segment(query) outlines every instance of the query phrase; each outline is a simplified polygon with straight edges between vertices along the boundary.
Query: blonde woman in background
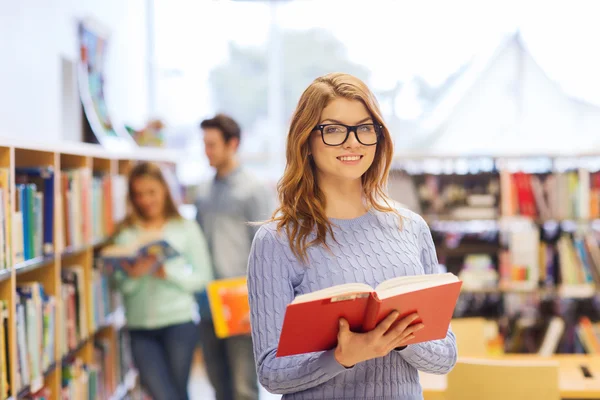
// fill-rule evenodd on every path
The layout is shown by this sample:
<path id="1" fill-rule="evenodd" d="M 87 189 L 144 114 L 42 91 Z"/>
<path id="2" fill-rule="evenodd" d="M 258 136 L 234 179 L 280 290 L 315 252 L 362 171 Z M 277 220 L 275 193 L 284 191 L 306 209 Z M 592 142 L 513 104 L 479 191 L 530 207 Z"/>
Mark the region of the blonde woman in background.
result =
<path id="1" fill-rule="evenodd" d="M 203 234 L 195 221 L 186 220 L 180 216 L 160 168 L 153 163 L 142 163 L 135 166 L 130 173 L 128 185 L 128 196 L 131 212 L 121 224 L 113 240 L 116 245 L 128 245 L 149 234 L 156 235 L 165 240 L 181 254 L 177 257 L 169 260 L 152 273 L 157 260 L 152 257 L 139 258 L 134 264 L 123 264 L 124 273 L 119 271 L 115 274 L 116 285 L 123 295 L 134 363 L 139 372 L 141 384 L 154 400 L 188 400 L 187 386 L 194 352 L 199 337 L 197 304 L 194 293 L 202 289 L 212 278 L 209 255 Z"/>

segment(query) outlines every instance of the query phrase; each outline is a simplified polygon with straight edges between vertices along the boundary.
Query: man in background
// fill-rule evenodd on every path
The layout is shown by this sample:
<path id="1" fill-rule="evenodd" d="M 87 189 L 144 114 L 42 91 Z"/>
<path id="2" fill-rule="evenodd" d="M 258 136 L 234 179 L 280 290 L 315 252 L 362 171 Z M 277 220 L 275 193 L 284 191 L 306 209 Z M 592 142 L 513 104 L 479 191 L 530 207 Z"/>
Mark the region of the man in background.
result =
<path id="1" fill-rule="evenodd" d="M 241 137 L 241 129 L 233 119 L 223 114 L 219 114 L 212 118 L 202 121 L 200 126 L 202 130 L 206 155 L 211 166 L 215 169 L 216 173 L 213 179 L 199 186 L 197 201 L 197 219 L 206 237 L 211 255 L 215 279 L 245 277 L 250 249 L 254 235 L 258 227 L 250 225 L 247 222 L 264 221 L 272 215 L 272 197 L 267 187 L 241 166 L 236 157 Z M 258 400 L 258 385 L 251 336 L 236 336 L 223 339 L 216 338 L 205 291 L 199 295 L 200 310 L 202 319 L 200 323 L 202 347 L 209 379 L 216 393 L 217 400 Z"/>

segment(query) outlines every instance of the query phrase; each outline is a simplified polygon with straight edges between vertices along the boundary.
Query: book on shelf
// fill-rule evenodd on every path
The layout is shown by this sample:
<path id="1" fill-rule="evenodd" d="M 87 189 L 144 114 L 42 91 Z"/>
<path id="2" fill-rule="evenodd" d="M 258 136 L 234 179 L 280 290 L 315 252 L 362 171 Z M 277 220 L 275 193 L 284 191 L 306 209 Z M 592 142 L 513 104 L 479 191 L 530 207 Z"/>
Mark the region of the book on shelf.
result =
<path id="1" fill-rule="evenodd" d="M 94 268 L 91 274 L 92 278 L 91 289 L 92 302 L 90 302 L 90 309 L 89 311 L 92 316 L 92 330 L 94 331 L 106 323 L 108 317 L 115 308 L 112 301 L 112 296 L 109 279 L 108 275 L 102 274 L 99 270 Z"/>
<path id="2" fill-rule="evenodd" d="M 415 312 L 420 316 L 413 324 L 424 323 L 424 328 L 417 332 L 414 339 L 407 341 L 407 345 L 445 338 L 460 292 L 462 283 L 453 273 L 442 273 L 423 275 L 398 277 L 383 282 L 375 288 L 359 283 L 342 284 L 298 296 L 287 306 L 277 352 L 277 357 L 328 350 L 336 347 L 339 321 L 342 317 L 347 320 L 353 332 L 367 332 L 372 330 L 393 311 L 398 311 L 401 318 Z"/>
<path id="3" fill-rule="evenodd" d="M 549 357 L 557 351 L 561 339 L 565 330 L 565 323 L 563 318 L 557 316 L 553 316 L 550 320 L 546 329 L 539 349 L 537 354 L 544 357 Z"/>
<path id="4" fill-rule="evenodd" d="M 15 181 L 19 203 L 18 207 L 23 213 L 23 221 L 25 229 L 24 236 L 25 255 L 26 259 L 54 253 L 54 168 L 49 166 L 40 167 L 18 167 L 15 171 Z"/>
<path id="5" fill-rule="evenodd" d="M 114 244 L 105 246 L 100 252 L 99 257 L 107 273 L 113 273 L 117 271 L 127 272 L 123 268 L 123 263 L 134 263 L 139 259 L 145 257 L 155 257 L 156 261 L 147 273 L 152 274 L 165 262 L 180 255 L 180 253 L 158 234 L 148 233 L 135 242 L 125 245 Z"/>
<path id="6" fill-rule="evenodd" d="M 9 311 L 7 301 L 0 300 L 0 399 L 6 399 L 11 395 L 10 386 L 10 379 L 11 375 L 9 358 L 10 356 L 8 341 L 8 331 Z"/>
<path id="7" fill-rule="evenodd" d="M 506 170 L 500 170 L 501 190 L 502 194 L 501 205 L 501 215 L 506 216 L 520 215 L 545 220 L 584 220 L 600 218 L 600 172 L 591 172 L 583 167 L 575 170 L 538 174 L 528 173 L 520 171 L 512 173 Z"/>
<path id="8" fill-rule="evenodd" d="M 66 292 L 67 296 L 64 304 L 67 304 L 66 313 L 66 320 L 67 324 L 65 325 L 68 329 L 67 337 L 70 338 L 68 348 L 73 349 L 80 342 L 88 337 L 88 324 L 87 311 L 84 300 L 86 291 L 89 287 L 85 278 L 84 267 L 80 265 L 74 265 L 70 266 L 64 266 L 61 271 L 62 287 L 67 288 Z"/>
<path id="9" fill-rule="evenodd" d="M 11 204 L 9 172 L 9 168 L 0 168 L 0 251 L 0 270 L 9 268 L 14 264 L 12 256 L 13 256 L 11 240 L 12 231 L 11 227 L 12 225 L 13 213 L 11 209 Z"/>
<path id="10" fill-rule="evenodd" d="M 589 354 L 593 354 L 600 355 L 600 323 L 593 323 L 588 316 L 582 316 L 579 318 L 579 322 L 576 328 L 576 333 L 585 353 Z"/>
<path id="11" fill-rule="evenodd" d="M 249 335 L 251 330 L 249 317 L 250 311 L 248 296 L 247 280 L 243 277 L 238 278 L 216 280 L 210 283 L 207 288 L 207 293 L 216 336 L 219 338 L 226 338 L 231 336 L 244 335 Z"/>
<path id="12" fill-rule="evenodd" d="M 17 391 L 28 385 L 33 393 L 43 388 L 44 378 L 43 374 L 50 366 L 54 360 L 56 313 L 56 302 L 54 297 L 46 294 L 42 284 L 38 282 L 25 282 L 17 284 L 17 302 L 16 306 L 17 318 L 17 368 L 16 372 Z"/>

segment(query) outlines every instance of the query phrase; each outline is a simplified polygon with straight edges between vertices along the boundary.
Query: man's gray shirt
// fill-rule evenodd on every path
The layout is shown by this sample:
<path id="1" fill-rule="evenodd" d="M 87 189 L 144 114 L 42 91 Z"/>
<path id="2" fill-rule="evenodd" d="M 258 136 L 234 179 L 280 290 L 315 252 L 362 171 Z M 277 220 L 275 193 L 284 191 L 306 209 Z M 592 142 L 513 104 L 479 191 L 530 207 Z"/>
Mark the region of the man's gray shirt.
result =
<path id="1" fill-rule="evenodd" d="M 258 226 L 249 225 L 248 222 L 268 220 L 273 212 L 274 198 L 274 193 L 263 183 L 243 168 L 239 167 L 224 178 L 216 177 L 210 181 L 202 183 L 199 187 L 196 204 L 197 208 L 197 220 L 200 225 L 207 240 L 211 255 L 215 275 L 217 279 L 245 276 L 246 272 L 249 254 L 253 238 Z"/>

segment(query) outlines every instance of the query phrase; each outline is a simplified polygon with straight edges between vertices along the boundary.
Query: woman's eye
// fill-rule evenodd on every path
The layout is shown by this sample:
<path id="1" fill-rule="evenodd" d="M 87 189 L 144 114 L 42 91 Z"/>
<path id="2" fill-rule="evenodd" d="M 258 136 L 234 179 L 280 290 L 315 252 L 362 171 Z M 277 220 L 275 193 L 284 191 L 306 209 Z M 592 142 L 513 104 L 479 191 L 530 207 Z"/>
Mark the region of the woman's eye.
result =
<path id="1" fill-rule="evenodd" d="M 338 126 L 329 126 L 325 128 L 325 133 L 337 133 L 342 132 L 342 128 Z"/>

